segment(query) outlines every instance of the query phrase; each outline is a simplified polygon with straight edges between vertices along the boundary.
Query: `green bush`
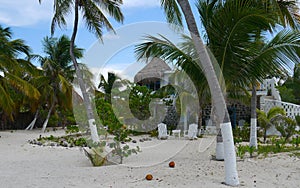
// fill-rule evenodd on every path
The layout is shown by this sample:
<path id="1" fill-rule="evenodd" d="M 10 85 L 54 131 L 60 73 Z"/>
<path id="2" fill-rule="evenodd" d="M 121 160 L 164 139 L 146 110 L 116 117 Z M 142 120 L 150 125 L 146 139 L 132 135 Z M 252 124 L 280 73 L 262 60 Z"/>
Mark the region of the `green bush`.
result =
<path id="1" fill-rule="evenodd" d="M 285 142 L 295 133 L 297 124 L 296 121 L 288 117 L 283 117 L 282 121 L 277 123 L 275 127 L 276 127 L 277 130 L 281 133 L 282 137 L 286 138 L 285 139 Z"/>
<path id="2" fill-rule="evenodd" d="M 246 152 L 246 150 L 245 146 L 239 144 L 237 147 L 237 151 L 236 151 L 238 158 L 239 156 L 242 160 L 243 159 Z"/>
<path id="3" fill-rule="evenodd" d="M 289 142 L 292 144 L 296 147 L 299 147 L 300 143 L 300 137 L 298 136 L 294 138 L 291 138 L 293 139 Z"/>
<path id="4" fill-rule="evenodd" d="M 78 133 L 79 131 L 79 127 L 76 125 L 67 125 L 66 129 L 65 133 L 66 131 L 66 134 L 73 133 Z"/>
<path id="5" fill-rule="evenodd" d="M 298 115 L 296 115 L 295 118 L 297 125 L 300 126 L 300 116 Z"/>
<path id="6" fill-rule="evenodd" d="M 244 125 L 245 126 L 239 127 L 240 126 L 235 127 L 235 129 L 233 131 L 233 135 L 236 143 L 238 143 L 242 141 L 248 142 L 250 139 L 250 127 L 249 123 L 245 122 Z"/>

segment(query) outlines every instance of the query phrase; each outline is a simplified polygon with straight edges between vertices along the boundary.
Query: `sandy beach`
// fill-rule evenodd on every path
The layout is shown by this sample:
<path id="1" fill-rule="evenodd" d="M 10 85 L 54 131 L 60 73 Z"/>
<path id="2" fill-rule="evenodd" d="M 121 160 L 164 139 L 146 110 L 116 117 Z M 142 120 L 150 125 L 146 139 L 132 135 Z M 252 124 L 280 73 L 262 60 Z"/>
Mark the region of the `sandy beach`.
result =
<path id="1" fill-rule="evenodd" d="M 63 187 L 67 188 L 72 187 L 118 188 L 139 187 L 176 187 L 183 188 L 187 187 L 191 188 L 196 187 L 228 187 L 222 184 L 224 180 L 224 162 L 211 160 L 211 155 L 214 154 L 215 144 L 215 139 L 211 136 L 206 136 L 203 138 L 191 141 L 183 139 L 173 138 L 166 140 L 158 140 L 153 137 L 151 141 L 131 143 L 132 146 L 139 146 L 142 151 L 136 155 L 132 155 L 125 159 L 123 165 L 114 165 L 99 167 L 93 167 L 89 160 L 79 148 L 47 147 L 28 144 L 28 140 L 38 138 L 40 134 L 41 136 L 54 135 L 60 135 L 64 133 L 62 130 L 54 132 L 52 131 L 41 134 L 40 130 L 28 131 L 17 130 L 12 132 L 8 131 L 0 132 L 0 187 L 5 188 L 44 188 Z M 300 159 L 286 153 L 282 153 L 265 158 L 247 158 L 243 160 L 238 160 L 238 170 L 240 181 L 240 187 L 285 187 L 289 188 L 294 187 L 299 187 L 300 183 Z M 145 180 L 145 175 L 149 173 L 153 174 L 153 180 L 149 181 Z M 176 165 L 175 168 L 168 168 L 169 161 L 175 161 Z M 142 136 L 133 139 L 139 140 Z"/>

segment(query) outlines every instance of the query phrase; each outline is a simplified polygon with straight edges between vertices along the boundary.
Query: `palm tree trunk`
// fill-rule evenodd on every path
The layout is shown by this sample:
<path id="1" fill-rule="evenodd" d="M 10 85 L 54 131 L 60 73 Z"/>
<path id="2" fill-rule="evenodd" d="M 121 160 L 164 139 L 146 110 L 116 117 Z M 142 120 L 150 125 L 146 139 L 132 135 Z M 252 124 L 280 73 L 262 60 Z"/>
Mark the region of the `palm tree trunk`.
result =
<path id="1" fill-rule="evenodd" d="M 264 137 L 264 143 L 266 143 L 267 132 L 267 128 L 264 129 L 264 134 L 263 139 Z"/>
<path id="2" fill-rule="evenodd" d="M 178 3 L 183 13 L 194 44 L 196 51 L 200 61 L 198 61 L 199 65 L 202 69 L 205 75 L 209 85 L 213 101 L 214 106 L 216 111 L 217 121 L 221 123 L 219 127 L 217 127 L 218 133 L 221 127 L 221 129 L 224 140 L 222 139 L 217 139 L 218 144 L 223 141 L 224 156 L 225 164 L 225 183 L 229 185 L 234 186 L 239 185 L 239 181 L 238 176 L 236 165 L 236 156 L 234 144 L 233 140 L 232 129 L 226 105 L 224 97 L 219 83 L 208 53 L 200 37 L 196 23 L 188 0 L 177 0 Z"/>
<path id="3" fill-rule="evenodd" d="M 76 59 L 74 53 L 74 45 L 77 33 L 78 27 L 78 14 L 79 4 L 78 0 L 75 0 L 75 14 L 73 31 L 70 44 L 70 55 L 76 71 L 76 73 L 81 91 L 82 92 L 84 104 L 86 109 L 87 113 L 88 122 L 91 133 L 91 137 L 93 142 L 99 142 L 100 140 L 98 135 L 97 128 L 95 122 L 94 115 L 90 99 L 86 90 L 86 87 L 84 83 L 82 73 L 79 67 Z"/>
<path id="4" fill-rule="evenodd" d="M 38 117 L 39 111 L 39 109 L 38 109 L 35 114 L 33 121 L 29 124 L 25 130 L 32 130 L 35 124 Z"/>
<path id="5" fill-rule="evenodd" d="M 198 129 L 201 130 L 202 128 L 202 118 L 203 114 L 201 105 L 199 105 L 199 114 L 197 116 Z"/>
<path id="6" fill-rule="evenodd" d="M 45 121 L 44 122 L 42 128 L 42 132 L 45 132 L 47 126 L 50 116 L 55 104 L 54 101 L 53 101 L 50 108 Z"/>
<path id="7" fill-rule="evenodd" d="M 257 100 L 256 91 L 256 87 L 255 80 L 252 85 L 252 89 L 251 106 L 251 120 L 250 137 L 250 141 L 249 146 L 255 147 L 257 150 L 257 117 L 256 110 Z"/>

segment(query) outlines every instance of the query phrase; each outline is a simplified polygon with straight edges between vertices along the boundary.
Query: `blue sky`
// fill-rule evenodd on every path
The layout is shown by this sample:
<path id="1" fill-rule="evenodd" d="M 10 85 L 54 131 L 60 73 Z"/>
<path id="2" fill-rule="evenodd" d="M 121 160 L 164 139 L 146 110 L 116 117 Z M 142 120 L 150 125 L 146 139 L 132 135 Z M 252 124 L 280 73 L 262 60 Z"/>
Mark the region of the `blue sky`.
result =
<path id="1" fill-rule="evenodd" d="M 35 54 L 42 52 L 41 47 L 41 41 L 45 36 L 50 35 L 50 25 L 53 12 L 53 0 L 43 0 L 41 5 L 37 0 L 0 0 L 0 25 L 11 27 L 15 38 L 21 38 L 25 40 L 27 44 L 31 46 Z M 122 8 L 125 18 L 124 25 L 137 22 L 146 21 L 165 21 L 163 13 L 159 5 L 159 0 L 148 0 L 144 1 L 138 0 L 124 0 L 124 4 Z M 84 24 L 80 24 L 80 28 L 78 33 L 77 44 L 79 47 L 88 48 L 97 39 L 93 35 L 86 30 Z M 72 26 L 72 15 L 67 19 L 68 23 L 68 27 L 63 29 L 56 28 L 55 36 L 59 36 L 63 34 L 70 36 L 70 29 Z M 111 20 L 115 29 L 121 26 L 121 24 L 117 24 Z M 84 38 L 84 40 L 80 39 Z"/>
<path id="2" fill-rule="evenodd" d="M 135 72 L 143 66 L 143 64 L 131 65 L 136 62 L 133 52 L 133 48 L 136 41 L 129 44 L 123 44 L 126 46 L 122 46 L 110 57 L 102 57 L 108 54 L 106 49 L 109 49 L 111 45 L 117 44 L 121 44 L 124 39 L 128 42 L 127 36 L 135 35 L 132 40 L 140 39 L 147 34 L 155 35 L 159 33 L 163 33 L 169 38 L 174 38 L 171 33 L 171 29 L 167 28 L 167 24 L 161 26 L 157 26 L 154 24 L 166 23 L 164 13 L 160 6 L 160 0 L 123 0 L 122 10 L 125 18 L 124 23 L 122 24 L 117 23 L 112 20 L 111 21 L 117 33 L 117 37 L 105 31 L 104 39 L 104 43 L 102 44 L 97 43 L 97 38 L 86 30 L 85 25 L 80 23 L 79 29 L 76 41 L 77 46 L 85 49 L 86 54 L 97 45 L 99 49 L 98 57 L 93 59 L 104 59 L 110 63 L 106 63 L 106 67 L 100 67 L 106 71 L 115 71 L 117 74 L 126 69 L 127 72 Z M 41 41 L 46 36 L 50 36 L 50 25 L 53 13 L 53 0 L 43 0 L 41 5 L 37 0 L 0 0 L 0 24 L 5 27 L 10 27 L 14 33 L 13 38 L 20 38 L 26 41 L 26 44 L 30 46 L 35 54 L 42 54 L 42 46 Z M 73 20 L 72 14 L 67 19 L 68 24 L 67 28 L 57 28 L 54 36 L 58 37 L 64 34 L 70 36 Z M 83 60 L 93 71 L 97 75 L 99 70 L 99 66 L 92 62 L 90 57 L 87 55 Z M 133 30 L 135 24 L 144 24 L 141 31 L 137 32 Z M 194 5 L 194 0 L 190 0 L 191 4 Z M 130 31 L 136 34 L 129 33 L 129 31 Z M 147 29 L 146 25 L 150 25 Z M 118 31 L 125 33 L 123 34 L 118 32 Z M 127 69 L 131 66 L 130 70 Z"/>

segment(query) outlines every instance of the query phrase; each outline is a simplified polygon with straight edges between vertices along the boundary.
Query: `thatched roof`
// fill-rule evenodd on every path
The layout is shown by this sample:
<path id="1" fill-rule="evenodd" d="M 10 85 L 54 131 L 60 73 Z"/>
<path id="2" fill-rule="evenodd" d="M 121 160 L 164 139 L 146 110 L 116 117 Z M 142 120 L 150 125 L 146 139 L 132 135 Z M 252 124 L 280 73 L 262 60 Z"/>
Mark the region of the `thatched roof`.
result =
<path id="1" fill-rule="evenodd" d="M 134 80 L 135 83 L 139 82 L 145 79 L 157 78 L 158 79 L 163 79 L 163 73 L 166 71 L 171 71 L 171 68 L 162 60 L 158 58 L 153 58 L 148 64 L 135 75 Z"/>

